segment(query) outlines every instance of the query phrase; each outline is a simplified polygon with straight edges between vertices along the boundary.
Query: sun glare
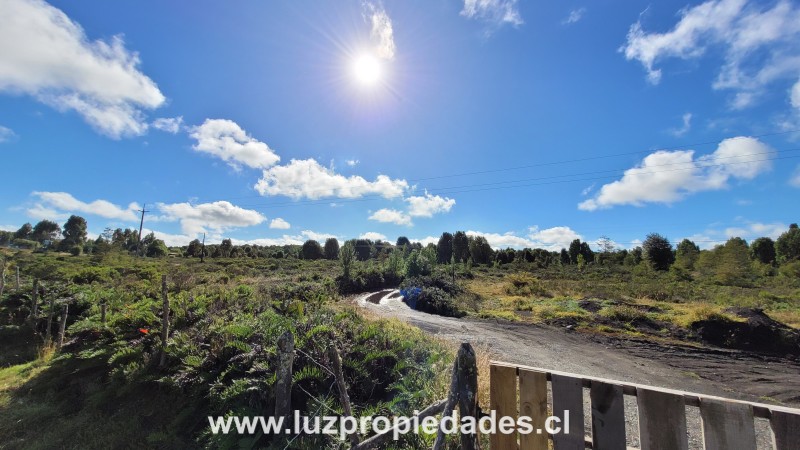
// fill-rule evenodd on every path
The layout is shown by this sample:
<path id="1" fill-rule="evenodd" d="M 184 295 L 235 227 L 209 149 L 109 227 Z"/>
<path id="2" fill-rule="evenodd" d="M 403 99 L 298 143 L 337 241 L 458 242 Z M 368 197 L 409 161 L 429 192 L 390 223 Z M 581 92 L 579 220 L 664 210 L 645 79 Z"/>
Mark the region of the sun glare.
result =
<path id="1" fill-rule="evenodd" d="M 379 61 L 372 55 L 362 55 L 355 60 L 353 66 L 353 70 L 356 80 L 360 83 L 368 86 L 376 84 L 379 80 L 381 76 L 381 66 Z"/>

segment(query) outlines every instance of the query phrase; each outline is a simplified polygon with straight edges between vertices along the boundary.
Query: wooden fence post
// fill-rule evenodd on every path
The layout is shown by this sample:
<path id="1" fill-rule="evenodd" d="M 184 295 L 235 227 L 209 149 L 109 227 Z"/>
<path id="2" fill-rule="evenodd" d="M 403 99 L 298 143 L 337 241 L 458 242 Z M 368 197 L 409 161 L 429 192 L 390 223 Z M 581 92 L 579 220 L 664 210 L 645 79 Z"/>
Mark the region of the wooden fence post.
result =
<path id="1" fill-rule="evenodd" d="M 6 262 L 4 257 L 0 263 L 0 298 L 3 295 L 5 287 L 5 282 Z"/>
<path id="2" fill-rule="evenodd" d="M 65 304 L 62 310 L 62 315 L 60 323 L 59 336 L 57 347 L 57 350 L 60 351 L 63 345 L 64 340 L 65 336 L 65 331 L 68 313 L 68 304 Z"/>
<path id="3" fill-rule="evenodd" d="M 443 447 L 446 438 L 444 426 L 444 418 L 452 416 L 456 402 L 459 406 L 460 420 L 470 416 L 477 420 L 477 366 L 475 352 L 469 343 L 462 343 L 454 363 L 449 394 L 435 442 L 432 450 L 439 450 Z M 479 448 L 477 430 L 470 434 L 462 433 L 460 440 L 462 449 L 473 450 Z"/>
<path id="4" fill-rule="evenodd" d="M 164 367 L 166 360 L 166 349 L 169 330 L 169 312 L 170 308 L 167 287 L 167 276 L 162 274 L 162 319 L 161 342 L 161 350 L 159 367 Z"/>
<path id="5" fill-rule="evenodd" d="M 34 320 L 37 313 L 39 282 L 38 278 L 35 278 L 33 284 L 31 303 L 30 317 Z"/>
<path id="6" fill-rule="evenodd" d="M 106 323 L 106 315 L 107 309 L 107 305 L 105 302 L 100 305 L 101 307 L 101 323 L 104 327 Z"/>
<path id="7" fill-rule="evenodd" d="M 468 417 L 473 417 L 477 424 L 478 416 L 478 371 L 475 351 L 469 343 L 462 343 L 457 356 L 457 360 L 459 369 L 458 374 L 458 389 L 459 413 L 461 418 Z M 479 435 L 476 429 L 474 433 L 461 433 L 460 440 L 462 450 L 474 450 L 479 449 Z"/>
<path id="8" fill-rule="evenodd" d="M 448 394 L 447 402 L 444 409 L 435 441 L 432 450 L 440 450 L 444 444 L 446 439 L 444 424 L 445 418 L 453 416 L 455 406 L 458 400 L 458 373 L 459 369 L 458 360 L 457 358 L 454 363 L 451 378 L 451 382 Z"/>
<path id="9" fill-rule="evenodd" d="M 287 331 L 280 336 L 278 343 L 278 364 L 275 391 L 276 398 L 275 413 L 275 417 L 288 417 L 291 413 L 291 402 L 292 376 L 294 352 L 294 338 L 291 331 Z"/>
<path id="10" fill-rule="evenodd" d="M 49 303 L 49 308 L 47 324 L 46 335 L 45 339 L 46 345 L 50 345 L 52 336 L 52 323 L 54 315 L 54 297 L 51 295 Z"/>
<path id="11" fill-rule="evenodd" d="M 353 417 L 352 409 L 343 374 L 341 358 L 335 346 L 331 344 L 328 350 L 328 354 L 332 364 L 340 399 L 344 413 L 346 417 Z M 357 445 L 360 441 L 359 437 L 357 432 L 352 432 L 349 437 L 352 445 Z"/>

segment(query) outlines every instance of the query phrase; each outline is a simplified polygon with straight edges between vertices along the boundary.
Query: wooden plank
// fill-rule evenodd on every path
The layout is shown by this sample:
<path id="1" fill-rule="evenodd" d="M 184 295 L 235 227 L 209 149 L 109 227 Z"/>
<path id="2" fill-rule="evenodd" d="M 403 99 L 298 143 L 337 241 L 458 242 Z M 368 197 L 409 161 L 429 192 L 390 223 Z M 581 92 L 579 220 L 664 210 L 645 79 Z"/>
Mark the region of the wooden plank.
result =
<path id="1" fill-rule="evenodd" d="M 641 450 L 659 450 L 663 449 L 688 450 L 688 443 L 684 396 L 637 388 L 637 399 L 639 418 L 639 429 Z"/>
<path id="2" fill-rule="evenodd" d="M 586 445 L 583 409 L 583 388 L 581 379 L 560 375 L 552 375 L 551 380 L 553 403 L 553 415 L 559 417 L 561 421 L 562 432 L 552 436 L 554 450 L 584 450 Z"/>
<path id="3" fill-rule="evenodd" d="M 754 420 L 751 406 L 731 402 L 707 399 L 701 399 L 700 408 L 704 442 L 706 450 L 756 450 L 756 444 Z"/>
<path id="4" fill-rule="evenodd" d="M 515 422 L 517 415 L 517 392 L 516 394 L 517 381 L 516 368 L 490 365 L 490 403 L 491 409 L 495 412 L 499 426 L 501 417 L 513 417 Z M 490 436 L 490 450 L 517 450 L 517 437 L 516 433 L 510 434 L 504 434 L 498 431 Z"/>
<path id="5" fill-rule="evenodd" d="M 520 434 L 519 446 L 520 450 L 548 450 L 548 436 L 544 428 L 544 422 L 548 416 L 547 411 L 547 378 L 545 373 L 523 370 L 519 372 L 519 413 L 520 417 L 530 417 L 530 422 L 533 428 L 533 432 L 529 434 Z"/>
<path id="6" fill-rule="evenodd" d="M 592 382 L 601 382 L 619 385 L 623 387 L 624 394 L 636 396 L 636 388 L 643 388 L 661 392 L 683 395 L 687 406 L 692 406 L 699 407 L 701 399 L 711 399 L 752 406 L 754 417 L 769 419 L 773 411 L 780 411 L 795 414 L 800 414 L 800 409 L 761 403 L 751 402 L 683 391 L 645 385 L 634 383 L 628 383 L 622 381 L 563 372 L 530 366 L 518 365 L 492 360 L 489 364 L 508 367 L 513 367 L 520 370 L 528 370 L 546 372 L 549 380 L 554 375 L 559 375 L 581 379 L 584 387 L 590 387 Z"/>
<path id="7" fill-rule="evenodd" d="M 800 449 L 800 414 L 787 413 L 782 411 L 773 411 L 770 422 L 773 433 L 773 445 L 776 450 L 793 450 Z"/>
<path id="8" fill-rule="evenodd" d="M 592 382 L 590 394 L 592 409 L 592 421 L 593 449 L 598 450 L 626 450 L 626 441 L 624 407 L 623 391 L 621 386 L 602 382 Z"/>

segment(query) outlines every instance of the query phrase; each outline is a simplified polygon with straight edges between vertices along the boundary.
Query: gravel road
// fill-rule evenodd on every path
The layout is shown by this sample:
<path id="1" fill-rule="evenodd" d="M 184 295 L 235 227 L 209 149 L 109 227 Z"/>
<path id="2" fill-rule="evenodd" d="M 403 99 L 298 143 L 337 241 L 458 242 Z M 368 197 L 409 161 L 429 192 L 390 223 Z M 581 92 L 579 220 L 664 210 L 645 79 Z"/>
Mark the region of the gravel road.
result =
<path id="1" fill-rule="evenodd" d="M 428 333 L 457 343 L 469 342 L 478 349 L 487 349 L 492 359 L 529 366 L 719 396 L 759 402 L 778 400 L 787 406 L 800 407 L 800 363 L 786 358 L 772 357 L 724 349 L 659 344 L 641 340 L 621 339 L 580 333 L 557 327 L 468 318 L 451 318 L 428 314 L 413 310 L 403 303 L 398 291 L 386 290 L 356 298 L 359 305 L 381 316 L 398 318 Z M 690 448 L 702 449 L 702 432 L 697 408 L 687 407 Z M 626 413 L 628 420 L 628 446 L 638 447 L 638 426 L 635 398 L 626 396 Z M 756 419 L 758 449 L 772 449 L 771 434 L 766 420 Z M 585 392 L 585 413 L 589 413 L 588 392 Z M 587 421 L 586 431 L 591 430 Z"/>

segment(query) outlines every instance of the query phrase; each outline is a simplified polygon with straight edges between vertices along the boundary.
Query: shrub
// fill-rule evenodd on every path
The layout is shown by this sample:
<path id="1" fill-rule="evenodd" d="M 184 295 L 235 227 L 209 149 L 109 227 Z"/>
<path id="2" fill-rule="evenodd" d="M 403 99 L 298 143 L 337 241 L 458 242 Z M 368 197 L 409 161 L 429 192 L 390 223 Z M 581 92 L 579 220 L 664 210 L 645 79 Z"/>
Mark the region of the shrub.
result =
<path id="1" fill-rule="evenodd" d="M 508 283 L 505 287 L 505 292 L 510 295 L 521 296 L 534 296 L 536 295 L 543 296 L 547 295 L 547 291 L 544 289 L 536 278 L 530 275 L 521 273 L 515 273 L 507 276 Z"/>
<path id="2" fill-rule="evenodd" d="M 413 287 L 401 290 L 404 298 L 404 302 L 409 305 L 412 309 L 428 313 L 451 317 L 460 317 L 464 315 L 456 306 L 452 297 L 443 290 L 436 287 L 427 287 L 423 288 L 417 287 Z"/>

